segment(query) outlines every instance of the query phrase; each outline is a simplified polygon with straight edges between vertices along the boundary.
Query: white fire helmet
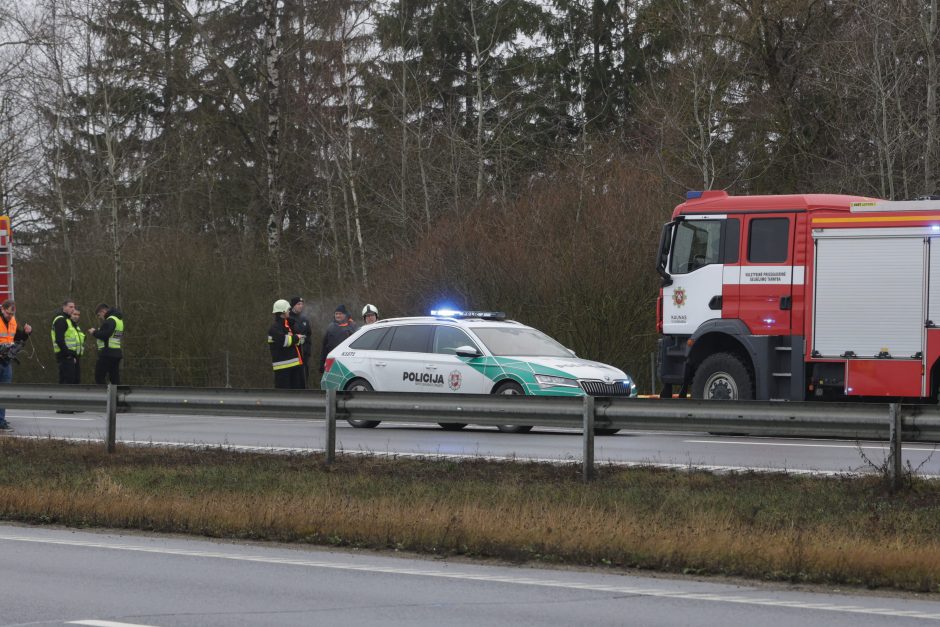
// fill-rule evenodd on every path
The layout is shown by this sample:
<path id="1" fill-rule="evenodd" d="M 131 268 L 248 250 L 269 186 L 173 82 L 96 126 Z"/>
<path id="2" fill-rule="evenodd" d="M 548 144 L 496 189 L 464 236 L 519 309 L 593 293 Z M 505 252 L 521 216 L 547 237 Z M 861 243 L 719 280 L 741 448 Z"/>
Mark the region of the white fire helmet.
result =
<path id="1" fill-rule="evenodd" d="M 288 301 L 283 299 L 278 299 L 280 300 L 275 301 L 273 305 L 272 313 L 276 313 L 275 314 L 288 312 L 290 309 L 290 305 Z"/>
<path id="2" fill-rule="evenodd" d="M 362 310 L 362 314 L 363 318 L 367 315 L 372 314 L 378 318 L 379 314 L 378 310 L 375 306 L 371 304 L 367 304 Z"/>

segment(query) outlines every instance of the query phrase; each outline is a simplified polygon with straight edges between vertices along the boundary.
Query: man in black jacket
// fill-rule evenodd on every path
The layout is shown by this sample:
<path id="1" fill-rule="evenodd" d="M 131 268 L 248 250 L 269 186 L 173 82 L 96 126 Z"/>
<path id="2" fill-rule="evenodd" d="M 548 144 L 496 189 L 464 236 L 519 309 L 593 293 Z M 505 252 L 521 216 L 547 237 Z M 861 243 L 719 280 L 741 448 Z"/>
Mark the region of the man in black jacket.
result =
<path id="1" fill-rule="evenodd" d="M 122 347 L 124 332 L 123 312 L 104 303 L 100 303 L 96 308 L 96 315 L 102 322 L 98 329 L 92 328 L 88 332 L 95 337 L 98 350 L 98 357 L 95 369 L 95 384 L 105 384 L 107 379 L 114 385 L 120 385 L 120 372 L 119 368 L 123 355 Z"/>
<path id="2" fill-rule="evenodd" d="M 307 317 L 303 315 L 304 301 L 302 297 L 296 296 L 290 299 L 289 303 L 291 307 L 289 315 L 289 320 L 290 326 L 295 334 L 309 338 L 311 335 L 311 326 Z M 306 342 L 301 345 L 301 350 L 303 362 L 302 367 L 302 375 L 305 388 L 307 387 L 309 374 L 309 360 L 313 343 L 311 342 Z"/>
<path id="3" fill-rule="evenodd" d="M 344 304 L 340 304 L 336 309 L 334 313 L 334 320 L 328 327 L 325 332 L 322 343 L 319 370 L 320 374 L 323 374 L 325 369 L 325 361 L 329 352 L 358 330 L 356 323 L 352 320 Z"/>

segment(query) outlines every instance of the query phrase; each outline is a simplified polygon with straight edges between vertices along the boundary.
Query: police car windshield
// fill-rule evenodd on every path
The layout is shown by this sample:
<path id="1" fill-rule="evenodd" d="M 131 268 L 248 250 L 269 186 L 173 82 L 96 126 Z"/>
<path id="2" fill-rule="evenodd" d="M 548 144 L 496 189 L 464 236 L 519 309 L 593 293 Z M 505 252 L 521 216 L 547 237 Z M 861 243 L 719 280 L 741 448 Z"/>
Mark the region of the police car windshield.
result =
<path id="1" fill-rule="evenodd" d="M 559 343 L 543 333 L 534 329 L 520 328 L 472 327 L 473 331 L 485 345 L 493 356 L 528 356 L 551 357 L 571 357 L 571 352 Z"/>

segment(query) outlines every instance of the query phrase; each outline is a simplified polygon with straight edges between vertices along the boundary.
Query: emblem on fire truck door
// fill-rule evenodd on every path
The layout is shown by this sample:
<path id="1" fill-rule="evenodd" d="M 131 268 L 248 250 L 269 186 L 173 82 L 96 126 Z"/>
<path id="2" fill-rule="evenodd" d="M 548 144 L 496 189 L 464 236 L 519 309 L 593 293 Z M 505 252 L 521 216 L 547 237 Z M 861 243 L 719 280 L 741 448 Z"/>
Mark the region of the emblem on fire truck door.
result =
<path id="1" fill-rule="evenodd" d="M 672 300 L 674 304 L 678 308 L 683 307 L 686 302 L 686 293 L 684 288 L 680 287 L 675 289 L 672 295 Z"/>

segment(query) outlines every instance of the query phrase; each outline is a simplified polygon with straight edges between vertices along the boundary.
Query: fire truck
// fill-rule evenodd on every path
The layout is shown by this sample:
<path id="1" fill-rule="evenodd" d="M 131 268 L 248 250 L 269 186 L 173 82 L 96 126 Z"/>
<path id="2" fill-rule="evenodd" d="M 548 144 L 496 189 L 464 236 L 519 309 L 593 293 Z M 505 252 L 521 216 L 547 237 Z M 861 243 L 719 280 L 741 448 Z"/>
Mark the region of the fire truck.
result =
<path id="1" fill-rule="evenodd" d="M 665 396 L 676 390 L 703 399 L 817 400 L 838 399 L 937 399 L 940 380 L 940 200 L 889 201 L 857 196 L 821 194 L 761 196 L 732 196 L 723 191 L 689 192 L 662 230 L 656 269 L 663 280 L 656 308 L 659 339 L 659 371 Z"/>

